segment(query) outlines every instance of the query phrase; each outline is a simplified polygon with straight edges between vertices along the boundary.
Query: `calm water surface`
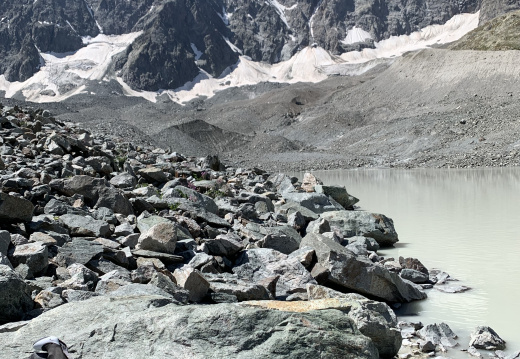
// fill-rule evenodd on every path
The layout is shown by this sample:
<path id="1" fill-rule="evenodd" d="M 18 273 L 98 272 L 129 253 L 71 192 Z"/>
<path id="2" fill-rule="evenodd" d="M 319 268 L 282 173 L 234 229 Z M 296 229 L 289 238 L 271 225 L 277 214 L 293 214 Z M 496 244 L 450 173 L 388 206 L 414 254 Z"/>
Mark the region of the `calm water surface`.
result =
<path id="1" fill-rule="evenodd" d="M 313 171 L 326 184 L 345 185 L 349 193 L 360 199 L 359 205 L 361 209 L 384 214 L 393 219 L 400 240 L 395 248 L 379 252 L 387 257 L 415 257 L 420 259 L 427 268 L 440 268 L 473 290 L 460 294 L 447 294 L 432 290 L 428 291 L 429 299 L 406 306 L 399 313 L 402 319 L 420 320 L 425 324 L 446 322 L 460 338 L 461 347 L 467 348 L 469 341 L 469 332 L 479 325 L 490 325 L 507 343 L 507 352 L 520 350 L 520 310 L 518 306 L 520 289 L 520 169 L 441 170 L 437 169 L 421 170 Z M 470 357 L 466 354 L 449 352 L 452 357 Z"/>

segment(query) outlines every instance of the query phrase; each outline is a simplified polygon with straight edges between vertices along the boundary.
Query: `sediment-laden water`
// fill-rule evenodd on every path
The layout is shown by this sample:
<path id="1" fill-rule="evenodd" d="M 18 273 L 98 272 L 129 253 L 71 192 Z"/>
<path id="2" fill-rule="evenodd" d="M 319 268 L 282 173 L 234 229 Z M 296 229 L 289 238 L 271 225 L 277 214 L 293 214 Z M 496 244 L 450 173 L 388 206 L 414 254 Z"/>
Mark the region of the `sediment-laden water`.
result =
<path id="1" fill-rule="evenodd" d="M 520 168 L 504 169 L 450 170 L 427 169 L 413 170 L 386 170 L 328 171 L 312 172 L 326 184 L 345 185 L 350 193 L 362 200 L 357 204 L 364 210 L 382 213 L 393 219 L 400 240 L 396 247 L 379 252 L 387 257 L 415 257 L 420 259 L 427 268 L 440 268 L 460 280 L 460 284 L 473 287 L 469 292 L 458 294 L 447 294 L 432 290 L 428 291 L 429 299 L 405 306 L 398 311 L 401 319 L 421 321 L 425 324 L 445 322 L 460 336 L 460 349 L 467 348 L 470 333 L 477 325 L 490 325 L 507 343 L 507 353 L 520 349 L 518 297 L 520 293 Z M 469 356 L 461 353 L 462 357 Z"/>

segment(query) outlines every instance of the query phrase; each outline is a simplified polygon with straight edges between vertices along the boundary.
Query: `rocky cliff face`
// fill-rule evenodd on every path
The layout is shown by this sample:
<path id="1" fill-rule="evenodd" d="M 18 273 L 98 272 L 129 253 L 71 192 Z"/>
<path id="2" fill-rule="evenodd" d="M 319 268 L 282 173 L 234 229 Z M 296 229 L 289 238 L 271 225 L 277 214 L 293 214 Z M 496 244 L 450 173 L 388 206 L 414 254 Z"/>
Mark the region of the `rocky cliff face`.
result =
<path id="1" fill-rule="evenodd" d="M 142 31 L 141 35 L 118 60 L 117 67 L 123 79 L 135 89 L 154 90 L 176 88 L 193 79 L 202 71 L 212 76 L 220 76 L 225 69 L 237 62 L 239 54 L 249 56 L 255 61 L 274 63 L 288 59 L 300 49 L 314 43 L 335 54 L 372 45 L 376 41 L 395 35 L 406 34 L 431 24 L 443 23 L 456 14 L 479 10 L 479 0 L 410 0 L 269 0 L 260 2 L 241 0 L 146 0 L 142 1 L 88 0 L 79 1 L 67 0 L 6 0 L 0 10 L 0 55 L 3 60 L 0 64 L 0 71 L 10 81 L 24 81 L 37 71 L 41 63 L 38 51 L 63 53 L 77 50 L 83 46 L 82 37 L 103 34 L 113 35 Z M 487 17 L 505 7 L 485 1 Z"/>
<path id="2" fill-rule="evenodd" d="M 481 9 L 480 20 L 480 24 L 485 23 L 494 18 L 500 15 L 516 10 L 520 10 L 520 3 L 515 0 L 482 0 Z"/>

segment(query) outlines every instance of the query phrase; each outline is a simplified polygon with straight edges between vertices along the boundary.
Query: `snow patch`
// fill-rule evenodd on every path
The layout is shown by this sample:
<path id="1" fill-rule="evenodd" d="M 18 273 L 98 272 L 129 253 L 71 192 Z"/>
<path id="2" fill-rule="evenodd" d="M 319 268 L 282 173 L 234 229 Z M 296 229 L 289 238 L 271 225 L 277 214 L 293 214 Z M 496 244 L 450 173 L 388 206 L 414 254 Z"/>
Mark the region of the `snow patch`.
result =
<path id="1" fill-rule="evenodd" d="M 456 15 L 443 25 L 431 25 L 409 35 L 393 36 L 388 39 L 375 43 L 375 49 L 365 49 L 360 52 L 356 51 L 345 53 L 341 55 L 342 59 L 349 63 L 360 63 L 370 61 L 379 58 L 388 58 L 400 56 L 406 52 L 420 50 L 438 44 L 444 44 L 455 41 L 459 39 L 469 32 L 478 27 L 479 17 L 479 12 L 472 14 L 464 14 Z"/>
<path id="2" fill-rule="evenodd" d="M 74 29 L 74 28 L 67 19 L 66 22 L 72 30 L 76 33 L 78 32 Z"/>
<path id="3" fill-rule="evenodd" d="M 227 37 L 223 36 L 223 38 L 231 49 L 235 52 L 240 54 L 242 55 L 243 53 L 244 52 L 233 44 L 231 42 Z"/>
<path id="4" fill-rule="evenodd" d="M 222 20 L 226 26 L 229 26 L 229 20 L 233 14 L 234 13 L 227 13 L 225 7 L 222 7 L 222 13 L 218 13 L 217 11 L 217 14 Z"/>
<path id="5" fill-rule="evenodd" d="M 192 50 L 195 55 L 195 59 L 196 61 L 200 59 L 203 54 L 202 52 L 198 50 L 198 49 L 194 43 L 189 44 L 191 45 Z"/>
<path id="6" fill-rule="evenodd" d="M 279 3 L 277 0 L 267 0 L 267 3 L 273 7 L 274 7 L 279 16 L 286 26 L 286 27 L 290 29 L 285 12 L 285 11 L 289 9 Z M 291 8 L 291 9 L 295 7 L 295 5 L 294 4 Z"/>
<path id="7" fill-rule="evenodd" d="M 86 46 L 75 52 L 67 53 L 40 53 L 44 62 L 39 71 L 29 79 L 24 82 L 8 82 L 4 76 L 0 82 L 0 89 L 6 92 L 5 97 L 12 97 L 20 91 L 28 101 L 39 102 L 57 102 L 84 92 L 88 81 L 100 81 L 104 79 L 112 63 L 113 56 L 125 50 L 142 32 L 137 32 L 124 35 L 116 36 L 99 35 L 94 38 L 87 37 L 83 38 L 83 42 Z M 56 96 L 41 95 L 52 91 Z M 71 87 L 75 89 L 64 92 L 63 88 L 67 89 Z"/>
<path id="8" fill-rule="evenodd" d="M 344 44 L 348 45 L 357 43 L 362 42 L 366 41 L 364 40 L 372 39 L 372 37 L 370 33 L 354 26 L 352 29 L 348 30 L 345 39 L 341 41 Z"/>
<path id="9" fill-rule="evenodd" d="M 144 98 L 149 101 L 155 103 L 157 102 L 157 93 L 154 92 L 138 91 L 131 89 L 131 87 L 123 81 L 123 79 L 119 77 L 115 78 L 121 86 L 123 91 L 124 96 L 135 97 L 140 97 Z"/>
<path id="10" fill-rule="evenodd" d="M 317 4 L 316 8 L 311 16 L 309 20 L 309 25 L 308 23 L 310 30 L 311 36 L 314 40 L 313 23 L 313 21 L 315 16 L 323 1 L 324 0 L 319 0 L 318 4 Z"/>

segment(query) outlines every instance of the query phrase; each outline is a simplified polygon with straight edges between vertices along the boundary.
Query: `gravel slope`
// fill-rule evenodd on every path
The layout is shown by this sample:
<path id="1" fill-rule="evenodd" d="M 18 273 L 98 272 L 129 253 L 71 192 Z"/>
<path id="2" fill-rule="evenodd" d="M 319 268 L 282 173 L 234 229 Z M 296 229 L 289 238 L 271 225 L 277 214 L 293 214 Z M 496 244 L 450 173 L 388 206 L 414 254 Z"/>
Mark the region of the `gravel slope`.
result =
<path id="1" fill-rule="evenodd" d="M 241 165 L 260 165 L 272 169 L 313 169 L 364 167 L 445 167 L 514 166 L 519 164 L 520 124 L 518 120 L 520 89 L 520 68 L 517 51 L 482 52 L 430 49 L 408 54 L 388 65 L 381 65 L 367 74 L 355 77 L 332 77 L 320 83 L 287 85 L 267 84 L 225 90 L 210 100 L 196 100 L 184 107 L 164 100 L 154 104 L 141 99 L 118 97 L 106 91 L 106 96 L 74 97 L 61 104 L 33 105 L 50 109 L 60 120 L 79 122 L 90 129 L 110 132 L 132 141 L 158 144 L 182 152 L 198 155 L 217 153 L 226 160 Z M 1 99 L 3 103 L 14 103 L 14 100 Z"/>

